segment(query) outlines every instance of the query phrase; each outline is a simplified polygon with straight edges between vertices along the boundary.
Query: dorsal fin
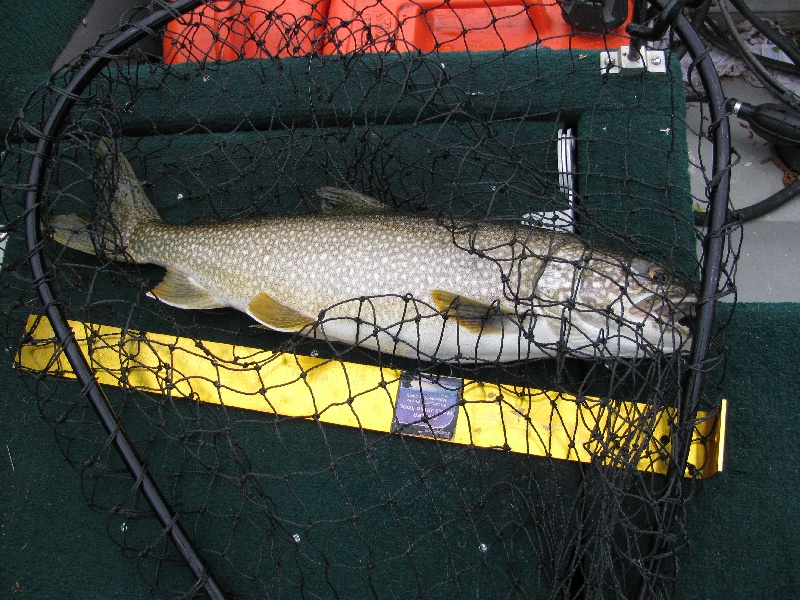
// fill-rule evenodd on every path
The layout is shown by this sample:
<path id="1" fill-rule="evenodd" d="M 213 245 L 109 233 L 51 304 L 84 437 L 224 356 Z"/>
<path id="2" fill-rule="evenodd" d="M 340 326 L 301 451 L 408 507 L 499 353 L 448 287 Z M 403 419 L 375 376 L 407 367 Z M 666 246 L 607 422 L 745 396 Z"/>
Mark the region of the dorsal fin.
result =
<path id="1" fill-rule="evenodd" d="M 248 306 L 248 313 L 258 321 L 270 328 L 279 331 L 292 332 L 299 331 L 310 324 L 314 323 L 316 319 L 306 316 L 284 305 L 265 293 L 261 292 L 252 299 Z"/>
<path id="2" fill-rule="evenodd" d="M 437 289 L 430 292 L 436 306 L 439 311 L 449 317 L 455 318 L 458 325 L 475 334 L 486 333 L 499 333 L 503 331 L 504 321 L 512 315 L 495 304 L 491 304 L 447 291 Z"/>
<path id="3" fill-rule="evenodd" d="M 373 213 L 389 212 L 391 209 L 385 204 L 374 198 L 351 190 L 333 187 L 322 187 L 315 190 L 316 195 L 320 197 L 320 211 L 324 213 L 340 213 L 344 214 Z"/>

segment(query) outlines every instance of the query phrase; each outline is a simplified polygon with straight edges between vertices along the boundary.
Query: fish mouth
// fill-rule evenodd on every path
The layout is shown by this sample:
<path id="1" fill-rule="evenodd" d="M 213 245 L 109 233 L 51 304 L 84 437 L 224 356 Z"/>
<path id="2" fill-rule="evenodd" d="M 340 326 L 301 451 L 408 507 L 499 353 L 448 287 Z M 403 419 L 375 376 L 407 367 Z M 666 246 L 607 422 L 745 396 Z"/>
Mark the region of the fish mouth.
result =
<path id="1" fill-rule="evenodd" d="M 669 296 L 665 297 L 657 294 L 650 294 L 629 308 L 629 316 L 640 320 L 653 319 L 658 322 L 676 329 L 682 334 L 689 334 L 691 324 L 694 319 L 695 308 L 698 300 L 694 294 L 688 294 L 677 297 Z"/>

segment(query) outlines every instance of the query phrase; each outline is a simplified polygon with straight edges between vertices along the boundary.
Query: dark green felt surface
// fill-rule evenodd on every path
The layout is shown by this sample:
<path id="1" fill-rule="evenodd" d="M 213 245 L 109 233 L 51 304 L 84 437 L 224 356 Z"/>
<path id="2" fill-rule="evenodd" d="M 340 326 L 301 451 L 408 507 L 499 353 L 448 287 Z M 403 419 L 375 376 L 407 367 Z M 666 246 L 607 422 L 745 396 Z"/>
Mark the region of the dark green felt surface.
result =
<path id="1" fill-rule="evenodd" d="M 680 598 L 792 597 L 799 585 L 797 555 L 800 532 L 797 459 L 800 436 L 800 330 L 800 304 L 752 305 L 739 305 L 723 340 L 730 350 L 730 364 L 722 392 L 730 401 L 726 471 L 708 482 L 688 506 L 690 551 L 682 554 L 676 595 Z M 110 538 L 119 539 L 121 523 L 87 508 L 78 475 L 64 462 L 49 426 L 41 421 L 36 403 L 11 369 L 7 352 L 0 376 L 5 387 L 0 410 L 0 598 L 142 598 L 148 590 L 138 573 L 136 560 L 124 557 Z M 46 71 L 91 3 L 33 2 L 3 4 L 5 35 L 0 41 L 0 123 L 4 128 L 34 85 L 47 79 Z M 586 112 L 575 99 L 575 91 L 586 92 L 585 81 L 575 76 L 564 83 L 556 71 L 539 70 L 533 63 L 517 64 L 495 58 L 509 84 L 540 78 L 541 106 L 573 106 L 576 112 L 562 115 L 578 122 L 579 137 L 588 131 L 599 146 L 603 130 L 609 137 L 599 152 L 591 151 L 593 176 L 580 183 L 589 203 L 601 197 L 634 199 L 653 191 L 643 191 L 642 176 L 636 173 L 620 189 L 602 188 L 602 174 L 628 172 L 625 158 L 637 152 L 639 142 L 612 130 L 628 125 L 616 118 L 617 112 Z M 288 442 L 262 447 L 256 458 L 276 452 L 298 467 L 313 465 L 320 444 L 344 456 L 353 440 L 349 433 L 332 428 L 326 437 L 303 444 L 298 434 L 309 435 L 308 423 L 282 423 Z M 408 441 L 387 444 L 388 457 L 375 456 L 376 469 L 388 478 L 418 477 L 409 462 Z M 501 117 L 530 102 L 530 97 L 510 94 L 500 105 L 497 98 L 477 98 L 471 108 Z M 640 232 L 648 214 L 629 214 L 628 205 L 603 204 L 598 217 L 612 225 L 633 220 L 632 230 Z M 671 172 L 669 181 L 681 181 L 676 192 L 656 181 L 656 197 L 675 208 L 686 204 L 684 173 Z M 379 569 L 375 571 L 375 582 L 386 589 L 400 589 L 415 578 Z M 465 572 L 465 587 L 489 577 L 505 591 L 508 581 L 492 572 L 492 565 Z M 310 494 L 339 484 L 323 473 L 293 483 Z M 349 497 L 364 506 L 377 499 L 375 489 L 347 484 Z M 422 96 L 434 86 L 439 73 L 419 69 L 414 84 Z M 629 91 L 617 97 L 612 87 L 594 88 L 597 94 L 607 94 L 612 109 L 640 83 L 630 80 L 619 83 Z M 181 93 L 161 101 L 177 130 L 188 125 L 172 118 L 185 95 Z M 346 103 L 357 100 L 363 89 L 358 81 L 337 91 Z M 376 535 L 392 523 L 371 522 L 367 511 L 361 524 L 367 535 Z M 357 595 L 357 583 L 334 569 L 328 576 Z M 436 104 L 421 114 L 412 101 L 397 110 L 426 118 L 435 117 Z M 665 237 L 687 243 L 686 231 L 668 223 Z M 684 150 L 681 140 L 664 146 L 668 164 Z M 249 102 L 264 104 L 276 99 L 267 84 Z M 316 532 L 328 553 L 336 554 L 338 540 L 324 538 L 324 526 Z M 451 468 L 474 468 L 474 461 L 460 461 L 457 449 L 451 449 Z M 237 434 L 242 444 L 257 445 L 256 432 L 244 428 Z M 444 538 L 435 536 L 421 544 L 433 557 Z M 478 75 L 462 87 L 479 93 L 487 82 Z M 431 514 L 415 523 L 405 523 L 409 531 L 429 529 Z M 228 116 L 232 107 L 206 102 L 207 110 Z M 346 459 L 340 464 L 344 480 L 358 481 Z M 308 106 L 286 106 L 290 117 L 308 115 Z M 130 122 L 131 133 L 147 133 L 148 121 Z M 474 540 L 475 532 L 450 531 L 453 540 Z M 171 463 L 153 451 L 155 473 Z M 657 139 L 662 129 L 672 125 L 669 120 L 632 126 L 658 127 Z M 431 506 L 424 493 L 415 497 L 422 513 Z M 247 560 L 247 549 L 233 549 L 232 559 Z M 186 487 L 181 501 L 192 507 L 191 486 Z M 343 561 L 359 560 L 342 545 Z M 251 72 L 269 75 L 269 65 Z M 415 449 L 414 457 L 424 460 L 425 452 Z M 556 116 L 542 109 L 542 120 Z M 286 544 L 276 546 L 290 558 Z M 335 518 L 338 507 L 328 507 Z"/>
<path id="2" fill-rule="evenodd" d="M 683 553 L 676 597 L 706 599 L 791 597 L 799 584 L 796 552 L 800 535 L 797 456 L 800 437 L 800 375 L 795 367 L 800 360 L 800 304 L 740 304 L 724 337 L 730 352 L 730 367 L 722 392 L 730 401 L 725 472 L 706 482 L 698 495 L 689 503 L 688 530 L 692 550 Z M 78 478 L 60 456 L 49 428 L 38 418 L 38 410 L 22 386 L 16 385 L 16 375 L 6 370 L 4 399 L 0 423 L 0 531 L 0 596 L 26 598 L 136 598 L 144 596 L 146 587 L 137 574 L 135 561 L 124 559 L 106 533 L 106 517 L 89 510 L 82 499 Z M 346 441 L 334 431 L 330 441 L 338 452 Z M 292 457 L 298 467 L 312 457 L 299 452 Z M 780 352 L 776 352 L 775 339 L 781 339 Z M 18 581 L 20 592 L 13 594 Z"/>
<path id="3" fill-rule="evenodd" d="M 118 598 L 123 599 L 142 598 L 148 596 L 148 588 L 137 572 L 135 562 L 125 557 L 107 534 L 105 517 L 89 509 L 81 491 L 81 482 L 76 473 L 65 461 L 49 426 L 42 421 L 37 404 L 4 359 L 2 375 L 3 394 L 0 409 L 0 449 L 4 458 L 0 462 L 0 598 L 87 599 Z"/>
<path id="4" fill-rule="evenodd" d="M 49 0 L 33 0 L 21 2 L 10 0 L 3 0 L 0 4 L 0 17 L 2 21 L 3 32 L 0 36 L 0 131 L 4 131 L 28 95 L 45 80 L 53 62 L 67 43 L 92 4 L 92 0 L 71 0 L 67 2 L 56 2 Z"/>
<path id="5" fill-rule="evenodd" d="M 3 34 L 0 38 L 0 73 L 39 73 L 48 71 L 55 59 L 69 40 L 92 4 L 92 0 L 72 0 L 68 2 L 53 2 L 49 0 L 28 0 L 24 2 L 16 2 L 12 0 L 4 0 L 0 5 L 3 15 Z"/>
<path id="6" fill-rule="evenodd" d="M 0 598 L 61 598 L 98 600 L 108 598 L 142 598 L 148 596 L 148 588 L 136 571 L 134 562 L 123 556 L 107 534 L 105 519 L 87 507 L 76 472 L 67 465 L 50 429 L 42 420 L 35 400 L 10 367 L 10 355 L 5 349 L 0 380 L 3 389 L 0 401 L 0 448 L 4 457 L 0 464 Z M 49 68 L 91 6 L 91 0 L 59 2 L 32 0 L 23 2 L 5 1 L 1 3 L 3 34 L 0 38 L 0 130 L 3 134 L 29 94 L 47 80 Z"/>
<path id="7" fill-rule="evenodd" d="M 732 322 L 723 339 L 730 352 L 730 362 L 723 392 L 729 403 L 728 429 L 724 472 L 706 483 L 699 497 L 689 505 L 691 552 L 685 557 L 678 583 L 678 598 L 795 598 L 800 585 L 800 518 L 800 369 L 800 303 L 738 304 Z"/>

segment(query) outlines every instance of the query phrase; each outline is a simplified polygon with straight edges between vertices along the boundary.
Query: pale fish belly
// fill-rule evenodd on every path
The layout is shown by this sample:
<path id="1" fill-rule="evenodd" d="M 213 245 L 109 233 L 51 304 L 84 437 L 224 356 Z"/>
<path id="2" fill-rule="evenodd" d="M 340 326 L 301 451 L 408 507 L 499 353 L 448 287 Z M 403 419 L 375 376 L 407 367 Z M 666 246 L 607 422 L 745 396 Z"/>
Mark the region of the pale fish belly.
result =
<path id="1" fill-rule="evenodd" d="M 428 361 L 460 362 L 483 362 L 510 361 L 545 356 L 523 338 L 519 326 L 509 320 L 500 332 L 488 331 L 475 333 L 457 325 L 456 320 L 425 310 L 409 310 L 405 316 L 400 314 L 408 305 L 402 297 L 379 297 L 345 303 L 325 312 L 323 319 L 309 332 L 315 338 L 341 342 L 347 345 L 355 345 L 384 353 Z M 375 308 L 375 314 L 363 309 L 365 305 Z"/>
<path id="2" fill-rule="evenodd" d="M 542 314 L 525 318 L 521 324 L 513 318 L 503 319 L 501 329 L 474 332 L 458 325 L 455 319 L 447 318 L 427 304 L 396 296 L 381 296 L 348 301 L 326 310 L 317 324 L 304 333 L 316 338 L 329 340 L 414 359 L 449 362 L 506 362 L 548 357 L 556 354 L 562 328 L 560 317 Z M 582 336 L 581 344 L 588 347 L 587 354 L 594 352 L 589 342 Z M 573 341 L 577 343 L 577 330 L 573 330 Z"/>
<path id="3" fill-rule="evenodd" d="M 508 362 L 556 356 L 560 348 L 570 347 L 572 355 L 590 357 L 636 356 L 642 354 L 642 335 L 634 328 L 608 318 L 604 323 L 593 322 L 578 311 L 572 313 L 537 311 L 520 322 L 512 318 L 504 319 L 501 330 L 475 333 L 419 303 L 409 302 L 399 297 L 377 297 L 346 302 L 326 311 L 317 325 L 306 332 L 310 336 L 414 359 L 449 362 Z"/>

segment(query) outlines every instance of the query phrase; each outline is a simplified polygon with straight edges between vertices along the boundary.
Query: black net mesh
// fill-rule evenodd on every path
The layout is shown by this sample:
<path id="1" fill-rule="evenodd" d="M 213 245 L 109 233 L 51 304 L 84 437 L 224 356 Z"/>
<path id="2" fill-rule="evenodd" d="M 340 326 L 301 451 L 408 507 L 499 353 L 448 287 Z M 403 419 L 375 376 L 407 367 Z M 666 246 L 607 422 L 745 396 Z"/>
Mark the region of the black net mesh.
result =
<path id="1" fill-rule="evenodd" d="M 688 339 L 673 353 L 674 329 L 656 341 L 637 338 L 637 350 L 620 357 L 606 337 L 615 325 L 613 303 L 632 299 L 634 254 L 663 298 L 674 284 L 699 289 L 709 234 L 693 225 L 695 206 L 705 208 L 721 173 L 712 173 L 708 134 L 716 125 L 701 105 L 701 120 L 687 129 L 687 107 L 679 58 L 665 51 L 665 73 L 615 74 L 601 58 L 624 41 L 620 27 L 602 36 L 552 24 L 562 6 L 478 3 L 466 12 L 449 3 L 257 3 L 248 1 L 207 8 L 157 30 L 126 25 L 100 42 L 137 30 L 141 42 L 109 57 L 94 50 L 33 93 L 8 135 L 2 163 L 2 207 L 8 233 L 2 287 L 5 344 L 82 483 L 86 499 L 107 518 L 109 534 L 133 560 L 158 597 L 202 595 L 204 582 L 194 577 L 118 454 L 51 330 L 28 265 L 32 253 L 41 256 L 56 311 L 64 315 L 121 425 L 209 573 L 230 597 L 450 598 L 454 597 L 631 598 L 647 580 L 654 597 L 669 597 L 686 540 L 682 506 L 717 462 L 713 451 L 723 353 L 715 341 L 722 324 L 713 325 L 709 352 L 692 358 Z M 488 333 L 492 319 L 505 319 L 506 344 L 545 349 L 549 357 L 522 361 L 470 360 L 469 347 L 457 358 L 373 350 L 375 326 L 381 295 L 339 298 L 352 309 L 351 321 L 368 329 L 357 345 L 325 336 L 334 318 L 322 312 L 296 334 L 255 327 L 253 318 L 233 308 L 182 310 L 146 295 L 165 276 L 163 267 L 120 260 L 120 230 L 109 233 L 104 251 L 97 224 L 124 183 L 123 154 L 165 223 L 197 227 L 320 212 L 319 187 L 367 193 L 389 208 L 363 214 L 362 223 L 405 216 L 447 231 L 456 250 L 494 265 L 496 276 L 513 282 L 523 260 L 542 259 L 527 224 L 574 231 L 581 239 L 579 257 L 558 257 L 570 234 L 548 233 L 549 263 L 569 266 L 575 293 L 549 301 L 552 338 L 537 337 L 524 318 L 545 292 L 512 290 L 470 323 L 472 305 L 455 278 L 436 282 L 431 255 L 413 256 L 414 245 L 399 229 L 391 251 L 347 229 L 329 246 L 318 223 L 294 233 L 292 219 L 270 232 L 272 246 L 285 246 L 301 283 L 306 265 L 324 264 L 333 282 L 380 278 L 404 307 L 404 327 L 420 324 L 435 301 L 396 292 L 397 273 L 409 269 L 420 285 L 456 296 L 437 316 Z M 53 240 L 52 216 L 93 214 L 95 257 Z M 48 116 L 80 69 L 99 56 L 104 59 L 54 131 L 43 132 Z M 588 304 L 578 288 L 601 271 L 592 261 L 625 269 L 602 307 Z M 692 372 L 709 372 L 696 416 L 678 417 Z M 585 312 L 604 313 L 608 327 L 586 332 L 582 357 L 569 338 Z M 668 478 L 676 446 L 694 439 L 685 477 Z M 41 139 L 52 141 L 40 182 L 28 184 Z M 719 290 L 730 290 L 736 248 L 727 241 Z M 353 270 L 346 253 L 366 254 L 373 271 Z M 25 228 L 31 191 L 41 234 Z M 173 253 L 225 253 L 227 249 L 186 246 Z M 691 188 L 690 171 L 702 173 L 707 189 Z M 260 256 L 246 241 L 240 263 Z M 157 4 L 131 16 L 135 21 L 163 8 Z M 400 267 L 380 261 L 386 255 L 404 257 Z M 516 247 L 524 254 L 507 261 L 503 250 Z M 247 238 L 236 228 L 225 247 Z M 108 162 L 97 161 L 98 147 L 108 149 Z"/>

